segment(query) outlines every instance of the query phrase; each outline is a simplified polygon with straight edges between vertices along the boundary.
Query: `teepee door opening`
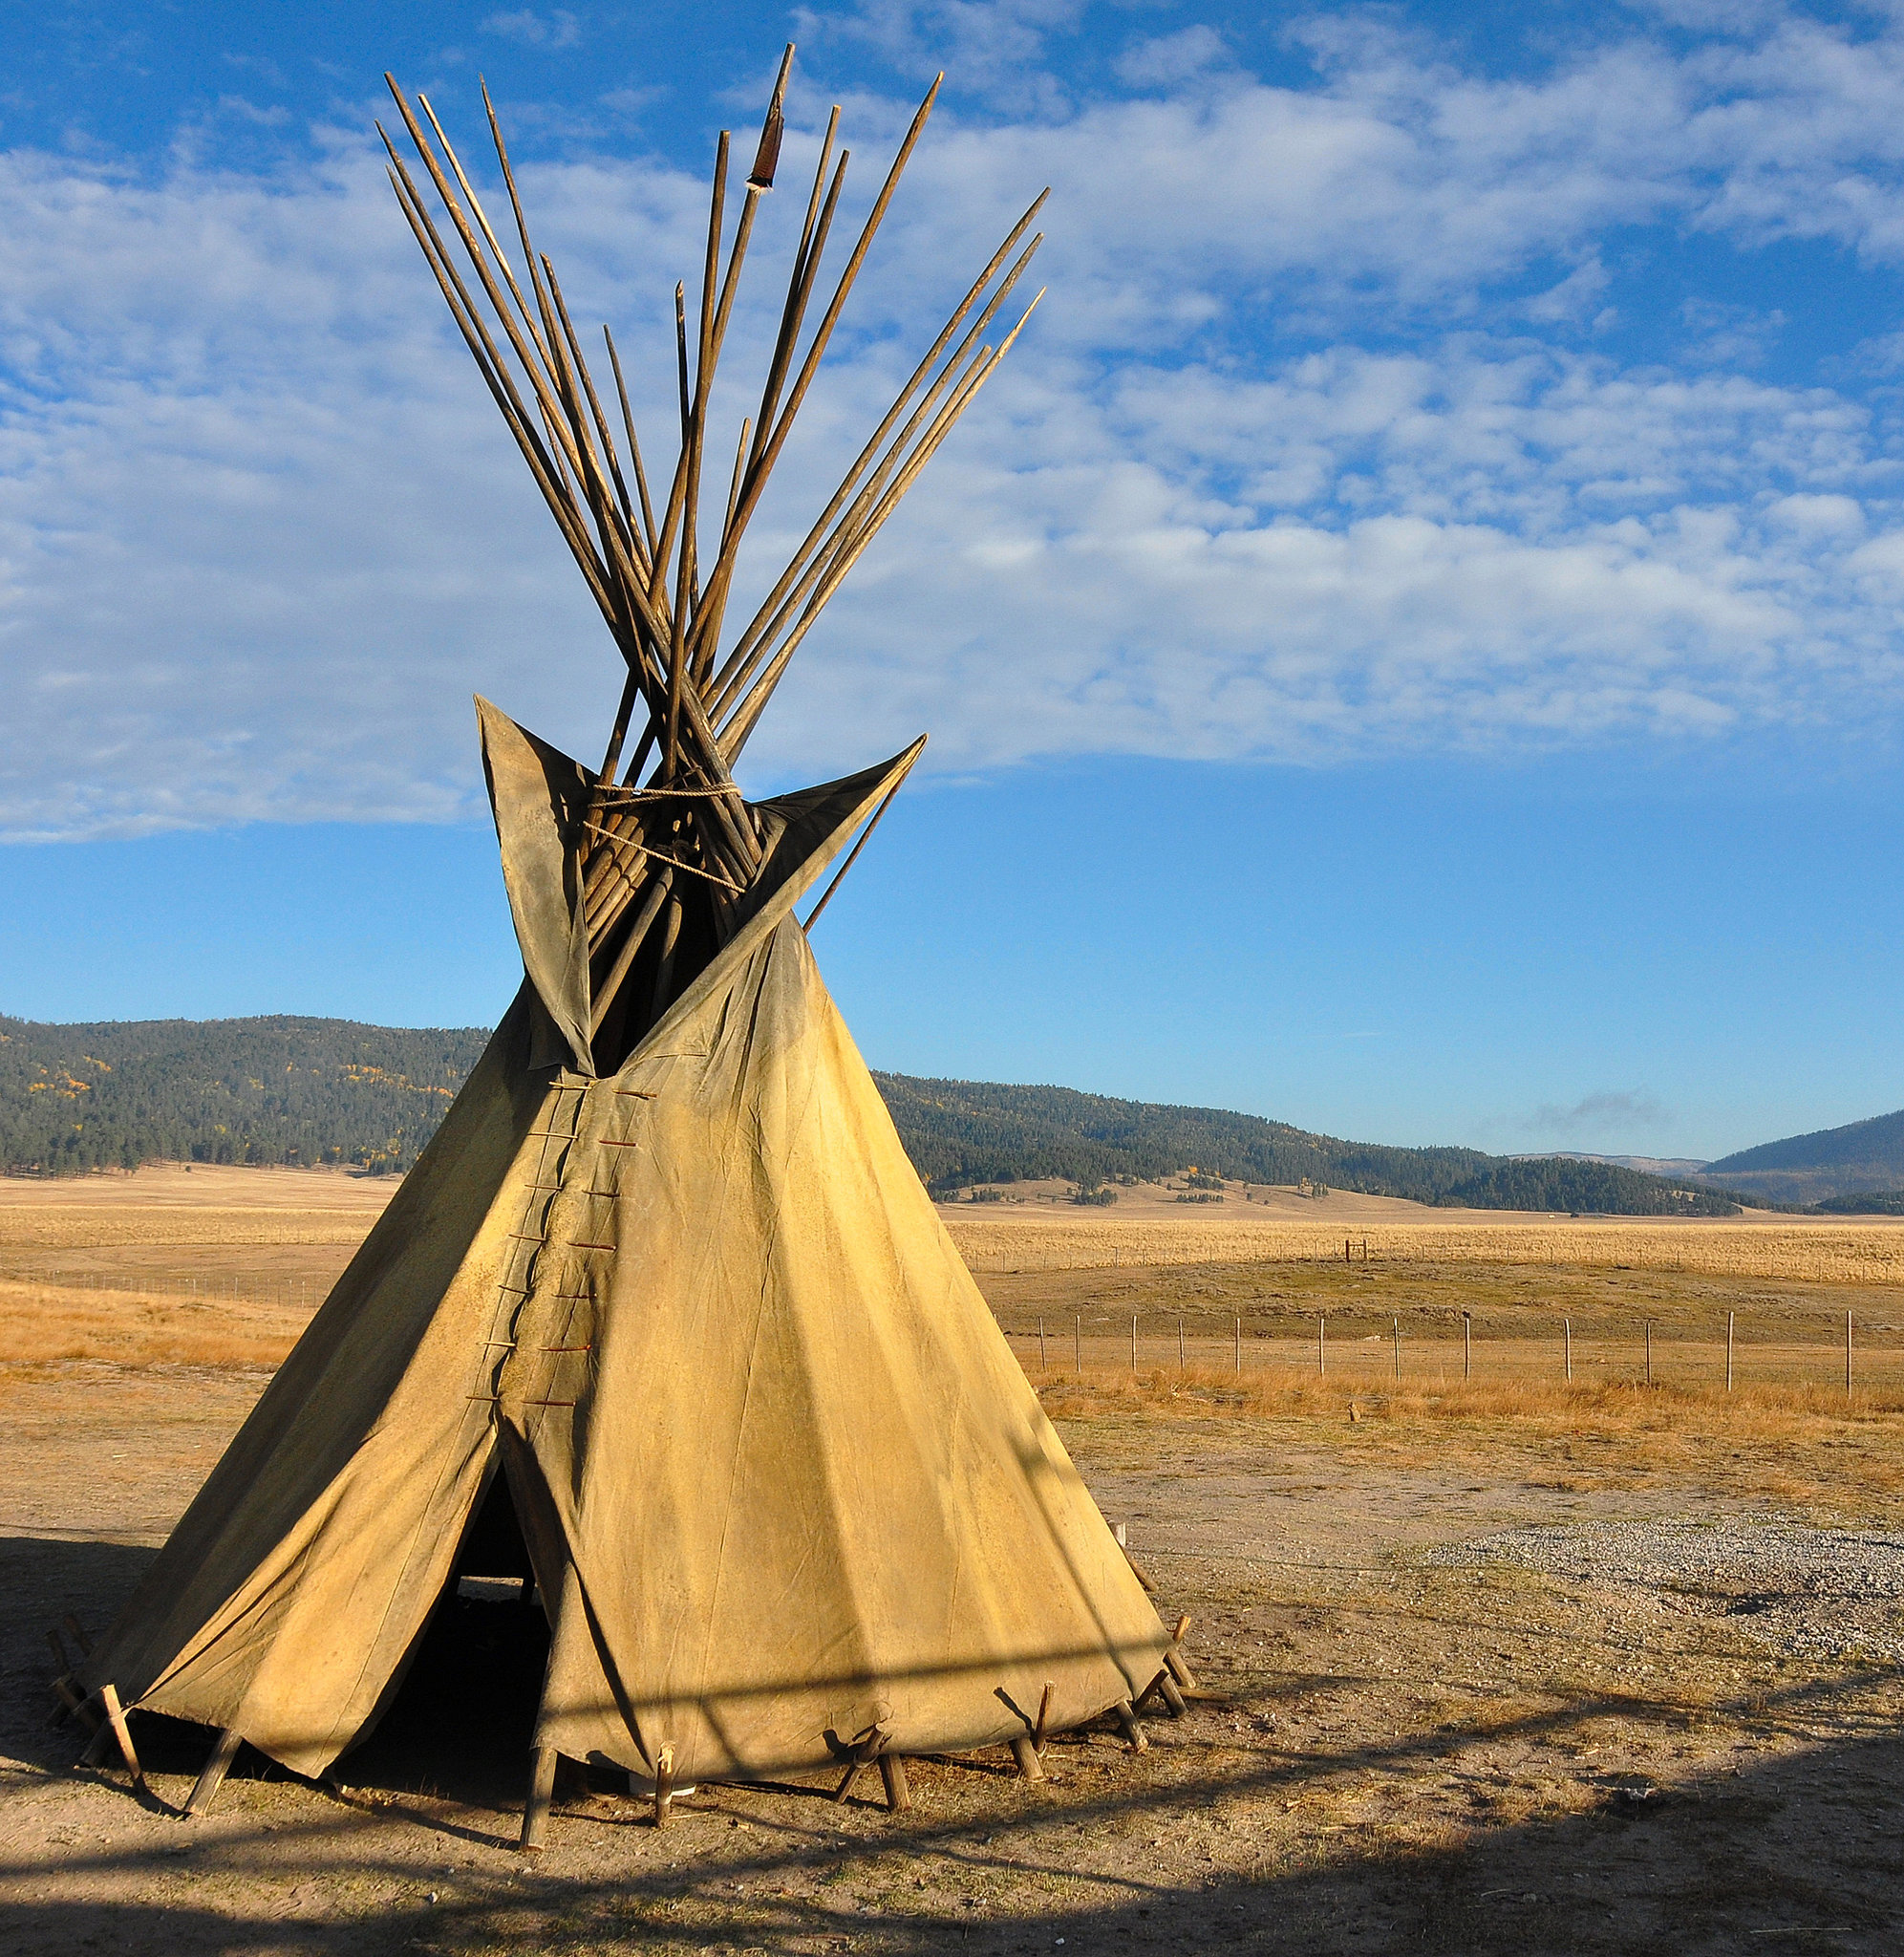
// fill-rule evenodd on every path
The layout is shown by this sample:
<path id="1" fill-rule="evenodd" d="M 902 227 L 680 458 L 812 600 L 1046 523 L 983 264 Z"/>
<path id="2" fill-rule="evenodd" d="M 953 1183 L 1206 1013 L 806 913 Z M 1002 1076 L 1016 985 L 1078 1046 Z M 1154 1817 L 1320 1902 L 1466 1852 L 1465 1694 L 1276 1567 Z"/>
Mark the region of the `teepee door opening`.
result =
<path id="1" fill-rule="evenodd" d="M 463 1538 L 453 1567 L 387 1709 L 372 1731 L 339 1767 L 347 1783 L 410 1790 L 426 1788 L 507 1808 L 520 1802 L 524 1770 L 532 1743 L 550 1645 L 549 1624 L 504 1473 L 498 1468 Z"/>

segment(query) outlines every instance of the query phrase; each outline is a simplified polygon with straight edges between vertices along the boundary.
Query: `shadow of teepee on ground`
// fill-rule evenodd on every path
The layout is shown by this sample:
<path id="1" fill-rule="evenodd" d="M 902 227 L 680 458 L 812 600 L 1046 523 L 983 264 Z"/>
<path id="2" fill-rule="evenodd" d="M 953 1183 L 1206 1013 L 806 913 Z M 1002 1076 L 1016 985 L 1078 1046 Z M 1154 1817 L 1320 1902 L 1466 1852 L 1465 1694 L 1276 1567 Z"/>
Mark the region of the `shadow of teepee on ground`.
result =
<path id="1" fill-rule="evenodd" d="M 525 1875 L 497 1853 L 430 1892 L 413 1860 L 391 1859 L 390 1817 L 310 1806 L 289 1835 L 246 1826 L 206 1848 L 177 1897 L 130 1896 L 153 1854 L 106 1848 L 86 1860 L 112 1900 L 0 1903 L 0 1942 L 23 1957 L 100 1946 L 178 1954 L 297 1950 L 344 1954 L 414 1948 L 446 1952 L 753 1949 L 922 1953 L 1120 1950 L 1265 1949 L 1281 1952 L 1666 1953 L 1679 1957 L 1787 1946 L 1851 1954 L 1899 1948 L 1897 1819 L 1904 1784 L 1904 1742 L 1885 1737 L 1830 1748 L 1713 1782 L 1551 1822 L 1487 1831 L 1461 1846 L 1407 1852 L 1344 1849 L 1323 1865 L 1249 1877 L 1164 1882 L 1138 1871 L 1101 1879 L 1098 1905 L 1037 1907 L 1032 1891 L 1073 1871 L 1046 1839 L 1045 1819 L 880 1827 L 841 1840 L 807 1815 L 787 1815 L 769 1847 L 714 1855 L 727 1830 L 717 1811 L 684 1823 L 665 1861 L 603 1875 L 567 1876 L 558 1863 Z M 298 1860 L 297 1842 L 348 1850 L 354 1884 L 398 1888 L 381 1910 L 327 1916 L 326 1897 L 348 1887 L 334 1858 Z M 1064 1810 L 1068 1821 L 1126 1819 L 1152 1807 L 1140 1785 L 1101 1811 Z M 1234 1792 L 1230 1782 L 1178 1786 L 1166 1806 Z M 897 1860 L 933 1870 L 930 1894 L 907 1895 Z M 822 1882 L 773 1893 L 818 1858 L 826 1864 Z M 232 1892 L 249 1879 L 258 1890 L 249 1906 Z M 261 1853 L 289 1847 L 267 1875 Z"/>
<path id="2" fill-rule="evenodd" d="M 490 1647 L 446 1624 L 373 1744 L 349 1758 L 349 1792 L 336 1796 L 252 1761 L 209 1824 L 174 1823 L 135 1807 L 118 1778 L 73 1775 L 74 1735 L 38 1723 L 36 1692 L 10 1694 L 6 1723 L 10 1776 L 61 1815 L 54 1852 L 23 1855 L 18 1803 L 0 1872 L 0 1947 L 31 1957 L 107 1947 L 186 1957 L 230 1952 L 702 1951 L 1030 1952 L 1184 1951 L 1546 1953 L 1890 1952 L 1904 1946 L 1898 1879 L 1904 1872 L 1904 1743 L 1878 1723 L 1889 1696 L 1864 1675 L 1798 1687 L 1754 1707 L 1749 1723 L 1765 1733 L 1839 1735 L 1654 1791 L 1610 1774 L 1586 1811 L 1506 1826 L 1446 1793 L 1414 1803 L 1405 1828 L 1381 1822 L 1277 1831 L 1269 1822 L 1336 1787 L 1432 1781 L 1476 1736 L 1441 1728 L 1293 1752 L 1250 1719 L 1305 1692 L 1296 1677 L 1234 1700 L 1243 1724 L 1201 1707 L 1139 1758 L 1077 1738 L 1053 1746 L 1059 1785 L 1037 1789 L 1010 1776 L 1006 1754 L 916 1767 L 917 1811 L 891 1817 L 869 1797 L 834 1808 L 817 1789 L 708 1789 L 661 1834 L 637 1804 L 570 1788 L 539 1864 L 508 1854 L 525 1742 L 521 1726 L 466 1698 L 473 1679 L 507 1690 L 494 1605 L 473 1605 Z M 144 1554 L 101 1544 L 0 1543 L 0 1569 L 58 1597 L 134 1579 Z M 1489 1730 L 1487 1737 L 1559 1740 L 1617 1713 L 1662 1715 L 1664 1707 L 1587 1694 Z M 204 1734 L 149 1719 L 140 1728 L 156 1776 L 195 1773 Z M 8 1669 L 40 1674 L 13 1609 Z M 515 1651 L 524 1690 L 533 1690 L 534 1652 Z"/>

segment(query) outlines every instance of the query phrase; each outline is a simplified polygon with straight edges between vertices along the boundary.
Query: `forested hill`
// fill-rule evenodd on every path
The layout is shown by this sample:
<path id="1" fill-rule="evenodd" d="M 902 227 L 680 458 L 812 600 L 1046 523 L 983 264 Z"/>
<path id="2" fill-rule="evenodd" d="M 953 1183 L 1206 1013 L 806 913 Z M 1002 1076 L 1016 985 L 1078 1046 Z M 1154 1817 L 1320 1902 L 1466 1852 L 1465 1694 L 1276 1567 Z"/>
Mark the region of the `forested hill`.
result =
<path id="1" fill-rule="evenodd" d="M 0 1016 L 0 1167 L 10 1172 L 63 1174 L 161 1159 L 246 1164 L 349 1164 L 378 1173 L 406 1170 L 429 1137 L 488 1038 L 484 1029 L 410 1030 L 300 1017 L 44 1025 Z M 1460 1148 L 1403 1149 L 1341 1141 L 1247 1114 L 1116 1100 L 1056 1087 L 926 1080 L 884 1073 L 874 1076 L 914 1166 L 934 1190 L 1055 1176 L 1081 1183 L 1165 1177 L 1194 1166 L 1230 1178 L 1290 1186 L 1301 1180 L 1443 1205 L 1647 1215 L 1730 1213 L 1729 1198 L 1608 1164 L 1550 1158 L 1512 1161 Z"/>
<path id="2" fill-rule="evenodd" d="M 1554 1210 L 1624 1215 L 1722 1215 L 1737 1208 L 1728 1196 L 1607 1164 L 1553 1158 L 1506 1159 L 1457 1147 L 1408 1149 L 1338 1140 L 1244 1113 L 1119 1100 L 1062 1088 L 930 1080 L 876 1072 L 876 1079 L 912 1162 L 933 1189 L 1049 1176 L 1092 1183 L 1126 1175 L 1150 1180 L 1194 1165 L 1224 1177 L 1282 1186 L 1307 1178 L 1328 1186 L 1446 1206 Z"/>
<path id="3" fill-rule="evenodd" d="M 489 1037 L 484 1029 L 425 1030 L 383 1028 L 338 1020 L 284 1017 L 47 1025 L 0 1016 L 0 1165 L 10 1172 L 67 1173 L 161 1159 L 246 1164 L 353 1164 L 375 1172 L 400 1172 L 413 1162 Z"/>
<path id="4" fill-rule="evenodd" d="M 1904 1110 L 1828 1129 L 1786 1138 L 1735 1153 L 1708 1166 L 1701 1178 L 1722 1180 L 1787 1203 L 1810 1203 L 1852 1194 L 1893 1191 L 1904 1181 Z"/>

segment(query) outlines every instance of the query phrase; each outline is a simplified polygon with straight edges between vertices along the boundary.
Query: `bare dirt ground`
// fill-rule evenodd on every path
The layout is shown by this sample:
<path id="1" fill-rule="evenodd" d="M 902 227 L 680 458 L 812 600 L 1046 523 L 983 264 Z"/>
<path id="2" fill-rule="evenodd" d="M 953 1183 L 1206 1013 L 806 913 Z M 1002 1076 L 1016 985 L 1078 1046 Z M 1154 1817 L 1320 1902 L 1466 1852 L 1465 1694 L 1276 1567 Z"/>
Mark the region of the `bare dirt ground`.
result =
<path id="1" fill-rule="evenodd" d="M 1278 1314 L 1388 1312 L 1423 1272 L 1293 1264 L 1120 1271 L 1117 1312 L 1202 1304 L 1217 1331 L 1256 1286 L 1258 1376 L 1242 1387 L 1221 1366 L 1102 1367 L 1043 1381 L 1055 1418 L 1171 1618 L 1184 1611 L 1205 1695 L 1131 1755 L 1108 1730 L 1056 1739 L 1043 1786 L 1016 1779 L 1008 1754 L 913 1765 L 914 1812 L 889 1817 L 867 1788 L 837 1807 L 821 1788 L 706 1788 L 663 1830 L 610 1783 L 567 1785 L 536 1863 L 512 1854 L 540 1658 L 538 1614 L 523 1604 L 447 1604 L 395 1710 L 330 1789 L 297 1781 L 246 1754 L 210 1817 L 176 1819 L 208 1735 L 156 1720 L 139 1727 L 153 1794 L 141 1802 L 118 1770 L 75 1770 L 77 1737 L 47 1726 L 48 1627 L 69 1610 L 95 1628 L 116 1608 L 268 1375 L 241 1355 L 200 1366 L 144 1357 L 0 1358 L 0 1939 L 20 1953 L 661 1951 L 1176 1951 L 1210 1946 L 1324 1952 L 1893 1951 L 1902 1946 L 1904 1546 L 1892 1529 L 1904 1471 L 1904 1416 L 1884 1392 L 1837 1403 L 1808 1387 L 1722 1394 L 1704 1383 L 1454 1386 L 1424 1371 L 1430 1312 L 1468 1308 L 1505 1318 L 1566 1293 L 1577 1316 L 1632 1314 L 1631 1274 L 1448 1264 L 1419 1296 L 1422 1372 L 1397 1388 L 1351 1376 L 1310 1381 L 1272 1359 Z M 983 1280 L 1006 1323 L 1066 1312 L 1101 1271 Z M 1710 1323 L 1728 1296 L 1720 1279 L 1647 1272 L 1644 1311 Z M 1838 1288 L 1755 1280 L 1733 1292 L 1801 1328 L 1845 1308 Z M 1895 1292 L 1855 1287 L 1857 1312 L 1896 1316 Z"/>

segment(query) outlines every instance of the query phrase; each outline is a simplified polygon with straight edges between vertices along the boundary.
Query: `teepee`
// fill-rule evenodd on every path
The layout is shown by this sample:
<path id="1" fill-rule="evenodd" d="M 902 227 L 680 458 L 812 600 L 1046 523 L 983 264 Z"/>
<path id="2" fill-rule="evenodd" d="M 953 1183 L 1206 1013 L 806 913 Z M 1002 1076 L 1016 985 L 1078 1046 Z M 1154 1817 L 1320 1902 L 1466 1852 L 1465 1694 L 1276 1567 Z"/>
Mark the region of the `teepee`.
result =
<path id="1" fill-rule="evenodd" d="M 905 1801 L 904 1756 L 1011 1743 L 1032 1775 L 1042 1735 L 1114 1711 L 1140 1744 L 1133 1708 L 1182 1663 L 933 1211 L 816 966 L 797 907 L 857 830 L 862 844 L 924 742 L 844 781 L 752 803 L 731 773 L 767 699 L 819 612 L 1012 342 L 985 336 L 1037 247 L 1033 205 L 984 269 L 752 618 L 719 650 L 738 547 L 932 104 L 927 96 L 813 329 L 806 327 L 846 167 L 828 120 L 758 411 L 743 422 L 710 548 L 701 527 L 712 387 L 759 202 L 775 181 L 789 48 L 736 217 L 727 212 L 728 136 L 719 139 L 697 309 L 675 290 L 680 448 L 664 496 L 652 496 L 614 343 L 605 332 L 620 446 L 549 261 L 533 250 L 494 108 L 488 118 L 516 248 L 506 248 L 428 101 L 391 89 L 446 226 L 388 137 L 393 185 L 451 312 L 601 610 L 627 670 L 602 765 L 589 769 L 478 700 L 481 744 L 525 980 L 442 1125 L 81 1673 L 137 1770 L 120 1709 L 148 1708 L 219 1731 L 190 1808 L 207 1803 L 241 1740 L 303 1774 L 326 1773 L 389 1706 L 436 1610 L 502 1526 L 519 1544 L 550 1626 L 523 1839 L 534 1844 L 559 1756 L 626 1770 L 664 1812 L 672 1784 L 774 1774 L 880 1762 L 889 1802 Z"/>

